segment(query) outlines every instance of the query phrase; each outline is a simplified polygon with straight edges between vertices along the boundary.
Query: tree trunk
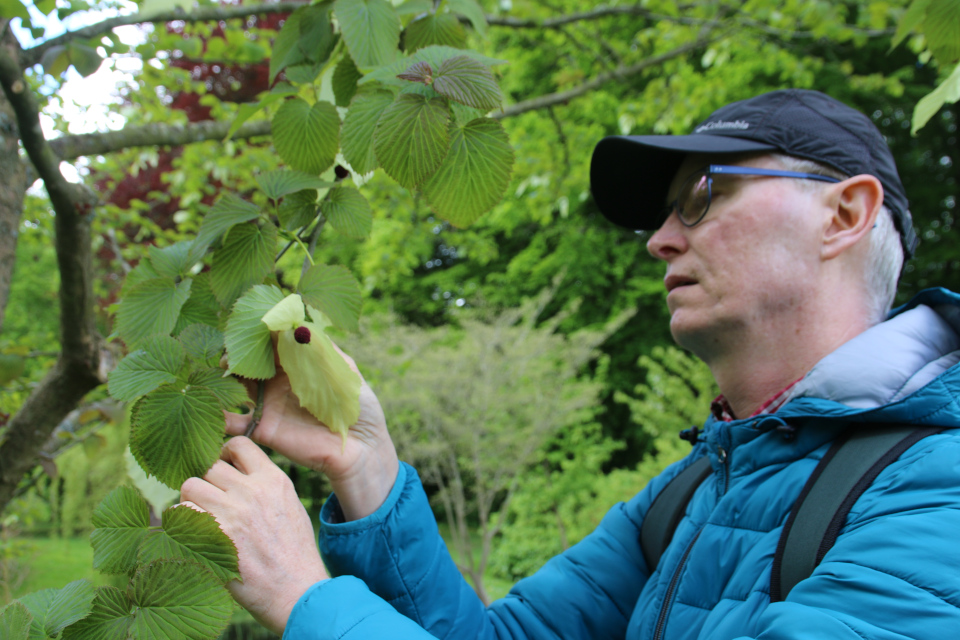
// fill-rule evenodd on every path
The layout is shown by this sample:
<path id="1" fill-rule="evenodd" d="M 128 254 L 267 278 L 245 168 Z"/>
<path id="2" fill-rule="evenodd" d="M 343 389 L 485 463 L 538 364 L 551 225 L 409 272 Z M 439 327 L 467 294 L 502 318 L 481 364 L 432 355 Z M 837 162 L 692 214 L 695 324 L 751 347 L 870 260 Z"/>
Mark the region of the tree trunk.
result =
<path id="1" fill-rule="evenodd" d="M 18 154 L 19 138 L 19 130 L 13 109 L 2 92 L 0 92 L 0 175 L 2 179 L 0 183 L 0 334 L 2 332 L 14 267 L 19 223 L 22 215 L 26 178 L 24 167 Z"/>

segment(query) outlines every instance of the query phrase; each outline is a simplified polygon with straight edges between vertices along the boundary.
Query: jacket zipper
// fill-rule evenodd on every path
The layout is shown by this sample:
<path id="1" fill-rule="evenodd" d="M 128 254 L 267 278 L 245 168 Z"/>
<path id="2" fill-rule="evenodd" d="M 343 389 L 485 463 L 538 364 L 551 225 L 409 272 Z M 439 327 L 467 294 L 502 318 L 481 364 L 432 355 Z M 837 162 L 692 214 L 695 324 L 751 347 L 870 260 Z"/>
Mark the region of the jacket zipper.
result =
<path id="1" fill-rule="evenodd" d="M 686 548 L 677 568 L 672 576 L 661 607 L 654 633 L 653 640 L 661 640 L 664 632 L 668 614 L 672 606 L 673 595 L 682 572 L 694 545 L 703 529 L 701 526 Z M 718 460 L 723 470 L 723 495 L 728 491 L 730 476 L 728 461 L 728 453 L 724 447 L 718 445 Z"/>
<path id="2" fill-rule="evenodd" d="M 686 548 L 674 573 L 667 589 L 655 629 L 653 640 L 661 640 L 664 632 L 668 614 L 672 604 L 673 595 L 682 572 L 692 549 L 702 531 L 702 527 L 700 528 Z"/>

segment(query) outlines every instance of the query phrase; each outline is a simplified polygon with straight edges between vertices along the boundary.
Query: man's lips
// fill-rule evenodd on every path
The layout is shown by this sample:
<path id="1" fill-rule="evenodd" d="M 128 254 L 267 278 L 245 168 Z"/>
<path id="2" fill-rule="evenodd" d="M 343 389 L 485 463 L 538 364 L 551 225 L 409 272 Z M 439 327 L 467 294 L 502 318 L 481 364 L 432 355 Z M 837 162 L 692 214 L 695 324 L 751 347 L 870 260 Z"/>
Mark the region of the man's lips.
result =
<path id="1" fill-rule="evenodd" d="M 668 293 L 679 287 L 695 284 L 698 282 L 694 279 L 689 277 L 678 275 L 667 275 L 664 279 L 665 286 Z"/>

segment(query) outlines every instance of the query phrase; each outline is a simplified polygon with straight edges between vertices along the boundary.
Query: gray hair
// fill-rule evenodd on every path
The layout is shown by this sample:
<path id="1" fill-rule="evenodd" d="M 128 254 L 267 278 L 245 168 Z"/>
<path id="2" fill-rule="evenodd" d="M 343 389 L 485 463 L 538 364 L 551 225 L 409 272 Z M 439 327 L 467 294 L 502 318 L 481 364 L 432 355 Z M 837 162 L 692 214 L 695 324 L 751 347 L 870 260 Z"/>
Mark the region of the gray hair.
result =
<path id="1" fill-rule="evenodd" d="M 875 324 L 884 320 L 892 307 L 904 258 L 900 236 L 893 222 L 893 215 L 886 205 L 882 205 L 870 235 L 870 242 L 865 267 L 865 283 L 871 314 L 871 323 Z M 783 154 L 775 153 L 771 154 L 786 170 L 824 175 L 843 180 L 850 177 L 824 164 Z M 812 189 L 817 183 L 813 181 L 799 181 L 808 184 Z"/>

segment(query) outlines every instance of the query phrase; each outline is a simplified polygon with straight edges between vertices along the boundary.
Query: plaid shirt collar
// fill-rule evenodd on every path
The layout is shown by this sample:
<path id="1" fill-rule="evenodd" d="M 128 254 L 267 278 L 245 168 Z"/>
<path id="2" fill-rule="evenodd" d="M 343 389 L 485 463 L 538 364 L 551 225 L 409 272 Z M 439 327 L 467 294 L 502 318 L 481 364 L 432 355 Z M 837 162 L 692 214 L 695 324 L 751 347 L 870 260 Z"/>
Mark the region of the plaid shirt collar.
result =
<path id="1" fill-rule="evenodd" d="M 802 376 L 775 394 L 760 406 L 760 408 L 748 417 L 774 413 L 790 399 L 790 393 L 793 389 L 803 378 Z M 719 421 L 728 422 L 738 419 L 735 415 L 729 403 L 722 393 L 714 399 L 711 404 L 711 412 L 715 419 Z"/>

